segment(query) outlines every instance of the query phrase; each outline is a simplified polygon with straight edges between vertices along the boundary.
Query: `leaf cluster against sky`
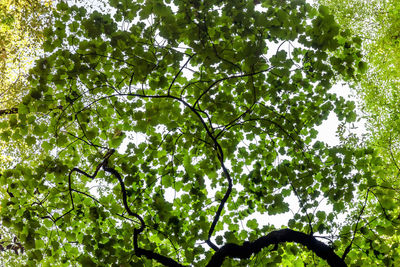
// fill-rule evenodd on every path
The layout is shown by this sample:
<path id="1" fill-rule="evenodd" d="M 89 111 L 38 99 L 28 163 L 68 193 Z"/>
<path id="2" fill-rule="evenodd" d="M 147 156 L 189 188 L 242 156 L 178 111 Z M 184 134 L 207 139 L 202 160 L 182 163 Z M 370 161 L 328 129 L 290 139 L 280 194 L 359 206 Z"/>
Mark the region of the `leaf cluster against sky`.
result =
<path id="1" fill-rule="evenodd" d="M 396 166 L 399 159 L 399 133 L 398 128 L 399 122 L 398 115 L 399 99 L 398 95 L 399 79 L 399 67 L 400 62 L 399 53 L 399 44 L 398 37 L 400 30 L 400 22 L 399 18 L 400 4 L 396 1 L 376 0 L 372 1 L 350 0 L 346 1 L 326 0 L 317 1 L 327 5 L 332 9 L 339 23 L 343 25 L 363 39 L 363 48 L 364 60 L 368 63 L 369 67 L 367 71 L 358 82 L 353 85 L 362 101 L 362 107 L 368 122 L 368 129 L 371 135 L 371 143 L 380 151 L 380 155 L 384 158 L 388 168 L 392 169 L 391 182 L 397 183 L 397 174 L 400 169 Z"/>
<path id="2" fill-rule="evenodd" d="M 255 7 L 255 1 L 125 1 L 111 0 L 98 11 L 89 6 L 58 3 L 53 14 L 53 22 L 44 31 L 43 56 L 37 60 L 29 75 L 29 91 L 18 106 L 3 114 L 0 123 L 1 137 L 4 142 L 17 141 L 40 151 L 15 160 L 14 165 L 1 171 L 0 184 L 6 189 L 1 204 L 2 225 L 14 233 L 24 246 L 28 258 L 27 265 L 36 266 L 71 265 L 152 266 L 159 264 L 170 266 L 194 265 L 199 266 L 268 266 L 272 264 L 309 264 L 338 266 L 376 264 L 394 264 L 398 262 L 397 239 L 385 240 L 396 228 L 398 221 L 390 187 L 376 183 L 376 176 L 385 173 L 374 149 L 346 145 L 331 147 L 315 139 L 318 133 L 315 129 L 333 110 L 344 123 L 356 120 L 353 103 L 328 92 L 335 81 L 360 79 L 367 66 L 361 59 L 361 39 L 340 28 L 326 7 L 314 8 L 303 0 L 290 1 L 272 0 L 260 1 L 261 9 Z M 292 194 L 298 199 L 300 209 L 295 211 L 286 228 L 276 229 L 270 225 L 263 226 L 251 217 L 255 211 L 265 217 L 290 211 L 286 198 Z M 136 142 L 130 137 L 135 132 L 147 136 L 143 142 Z M 319 207 L 324 200 L 334 209 L 328 213 Z M 118 152 L 122 142 L 128 142 L 126 152 Z M 172 201 L 166 201 L 166 191 L 175 193 Z M 341 214 L 349 214 L 345 222 L 335 220 Z M 89 188 L 93 181 L 98 185 L 96 194 Z"/>

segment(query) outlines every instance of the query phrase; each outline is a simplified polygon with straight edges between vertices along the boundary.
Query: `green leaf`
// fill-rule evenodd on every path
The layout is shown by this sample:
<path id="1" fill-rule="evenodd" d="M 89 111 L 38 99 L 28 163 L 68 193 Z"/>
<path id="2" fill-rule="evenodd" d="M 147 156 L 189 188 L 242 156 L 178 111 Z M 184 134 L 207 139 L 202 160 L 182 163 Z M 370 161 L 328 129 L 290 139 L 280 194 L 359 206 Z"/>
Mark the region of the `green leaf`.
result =
<path id="1" fill-rule="evenodd" d="M 258 228 L 258 223 L 256 219 L 250 219 L 252 220 L 248 220 L 246 224 L 246 226 L 253 230 L 259 229 Z"/>
<path id="2" fill-rule="evenodd" d="M 172 177 L 168 175 L 166 177 L 165 175 L 162 179 L 162 184 L 166 187 L 172 187 L 173 183 L 173 177 Z"/>
<path id="3" fill-rule="evenodd" d="M 78 260 L 81 265 L 84 266 L 93 267 L 98 265 L 91 259 L 92 258 L 86 255 L 81 255 Z"/>

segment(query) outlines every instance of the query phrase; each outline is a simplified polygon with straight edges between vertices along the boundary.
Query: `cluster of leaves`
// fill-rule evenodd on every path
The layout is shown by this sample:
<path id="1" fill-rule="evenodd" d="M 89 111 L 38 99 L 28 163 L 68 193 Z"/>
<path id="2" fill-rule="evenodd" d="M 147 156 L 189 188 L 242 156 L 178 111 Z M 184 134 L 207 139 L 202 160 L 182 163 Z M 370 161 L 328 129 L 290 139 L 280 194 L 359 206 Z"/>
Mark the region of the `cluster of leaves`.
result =
<path id="1" fill-rule="evenodd" d="M 399 142 L 399 105 L 400 101 L 398 89 L 399 85 L 399 69 L 400 61 L 399 54 L 400 48 L 398 38 L 400 30 L 400 22 L 399 17 L 400 5 L 399 1 L 391 1 L 381 0 L 367 1 L 351 0 L 347 1 L 321 0 L 317 2 L 327 5 L 333 10 L 337 20 L 353 34 L 357 34 L 362 40 L 362 51 L 369 67 L 366 72 L 362 74 L 357 82 L 352 84 L 361 100 L 360 103 L 365 114 L 369 136 L 368 145 L 376 150 L 383 161 L 384 169 L 379 168 L 373 171 L 376 177 L 375 181 L 380 189 L 371 191 L 377 196 L 377 200 L 370 203 L 372 209 L 368 216 L 367 220 L 372 222 L 376 230 L 368 232 L 381 237 L 381 241 L 377 243 L 370 242 L 367 247 L 380 257 L 396 257 L 387 251 L 397 251 L 393 248 L 398 245 L 397 223 L 393 230 L 393 223 L 383 223 L 378 216 L 385 208 L 392 207 L 390 218 L 397 218 L 400 211 L 397 207 L 398 203 L 400 185 L 398 179 L 400 171 L 399 164 L 400 157 Z M 385 244 L 383 249 L 380 244 Z"/>
<path id="2" fill-rule="evenodd" d="M 29 86 L 27 80 L 27 76 L 30 68 L 40 52 L 40 46 L 44 39 L 43 32 L 44 27 L 50 23 L 50 18 L 49 14 L 52 1 L 48 0 L 21 1 L 9 0 L 1 0 L 0 3 L 0 115 L 16 113 L 18 105 L 23 97 L 29 90 Z M 0 166 L 9 166 L 10 162 L 21 155 L 16 153 L 23 151 L 25 148 L 21 142 L 10 142 L 0 141 Z"/>
<path id="3" fill-rule="evenodd" d="M 26 75 L 30 65 L 34 59 L 43 37 L 43 27 L 49 23 L 49 17 L 45 14 L 50 11 L 50 0 L 42 1 L 43 0 L 28 1 L 1 0 L 0 3 L 0 94 L 1 98 L 0 105 L 1 110 L 14 107 L 18 98 L 26 91 Z"/>
<path id="4" fill-rule="evenodd" d="M 27 81 L 28 72 L 35 58 L 39 53 L 41 44 L 44 38 L 43 33 L 43 29 L 50 21 L 49 13 L 51 1 L 47 1 L 36 0 L 30 1 L 0 0 L 0 116 L 6 116 L 18 112 L 18 107 L 23 95 L 29 91 L 29 84 Z M 24 250 L 22 245 L 11 232 L 1 227 L 0 232 L 3 239 L 1 240 L 0 251 L 4 260 L 0 260 L 0 265 L 4 265 L 19 266 L 24 257 L 20 255 Z M 12 167 L 15 161 L 22 160 L 28 149 L 22 139 L 14 142 L 9 140 L 2 139 L 0 142 L 0 170 L 2 171 L 7 168 Z M 7 195 L 6 191 L 7 187 L 2 186 L 0 189 L 0 195 Z"/>
<path id="5" fill-rule="evenodd" d="M 199 266 L 226 266 L 250 263 L 265 266 L 275 263 L 311 263 L 344 266 L 348 263 L 375 264 L 392 258 L 371 255 L 366 245 L 377 240 L 367 229 L 391 223 L 391 207 L 382 202 L 382 211 L 388 216 L 375 223 L 363 222 L 361 216 L 367 212 L 365 203 L 379 195 L 374 174 L 381 164 L 371 149 L 340 146 L 332 147 L 315 140 L 318 133 L 315 129 L 334 111 L 342 122 L 355 121 L 354 104 L 328 92 L 337 78 L 355 79 L 364 67 L 360 57 L 360 41 L 341 29 L 325 6 L 315 9 L 305 1 L 264 0 L 257 9 L 254 1 L 186 0 L 165 1 L 157 0 L 127 1 L 111 0 L 98 10 L 60 2 L 54 11 L 54 22 L 45 30 L 44 55 L 37 61 L 29 76 L 30 92 L 24 97 L 15 114 L 5 115 L 0 123 L 2 141 L 22 140 L 32 147 L 41 147 L 41 157 L 31 157 L 2 172 L 0 183 L 10 194 L 2 198 L 0 213 L 3 225 L 17 233 L 26 250 L 30 265 L 80 265 L 153 266 L 155 261 L 171 267 L 192 264 Z M 296 197 L 300 207 L 283 230 L 253 218 L 256 211 L 264 218 L 289 211 L 288 196 Z M 337 216 L 352 211 L 344 225 L 336 220 Z M 332 211 L 323 210 L 321 202 L 331 204 Z M 317 240 L 318 236 L 330 241 L 329 245 Z"/>
<path id="6" fill-rule="evenodd" d="M 400 37 L 400 3 L 396 1 L 376 0 L 372 1 L 352 0 L 347 1 L 327 0 L 319 0 L 318 2 L 328 6 L 333 9 L 335 15 L 340 24 L 347 28 L 354 34 L 360 36 L 363 42 L 362 51 L 369 67 L 366 72 L 360 78 L 357 83 L 353 86 L 362 100 L 362 107 L 366 114 L 368 130 L 371 135 L 370 141 L 372 145 L 381 151 L 381 155 L 387 163 L 387 168 L 392 169 L 391 181 L 396 183 L 397 174 L 400 170 L 397 166 L 400 159 L 399 140 L 399 132 L 398 128 L 399 122 L 399 105 L 400 101 L 398 89 L 400 85 L 398 77 L 400 76 L 399 68 L 400 62 L 399 52 L 400 48 L 399 35 Z"/>

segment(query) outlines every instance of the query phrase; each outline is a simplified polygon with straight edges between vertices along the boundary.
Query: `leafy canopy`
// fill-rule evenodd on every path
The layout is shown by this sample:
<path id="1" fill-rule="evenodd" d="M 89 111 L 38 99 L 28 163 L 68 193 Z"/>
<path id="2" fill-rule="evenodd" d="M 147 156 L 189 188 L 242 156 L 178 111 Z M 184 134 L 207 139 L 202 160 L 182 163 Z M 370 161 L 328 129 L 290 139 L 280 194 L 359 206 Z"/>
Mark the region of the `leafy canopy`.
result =
<path id="1" fill-rule="evenodd" d="M 339 23 L 350 30 L 353 34 L 357 34 L 362 42 L 362 52 L 367 63 L 368 67 L 357 82 L 352 85 L 360 99 L 361 106 L 366 120 L 369 135 L 367 141 L 368 145 L 376 150 L 382 161 L 381 165 L 385 166 L 384 170 L 376 170 L 376 183 L 380 189 L 372 193 L 378 195 L 378 202 L 372 202 L 370 207 L 369 218 L 365 218 L 378 230 L 373 233 L 382 236 L 376 242 L 370 246 L 378 257 L 395 258 L 392 254 L 387 252 L 389 248 L 394 248 L 398 241 L 397 224 L 388 224 L 375 215 L 388 207 L 398 207 L 399 187 L 399 162 L 400 158 L 399 141 L 399 87 L 399 71 L 400 59 L 399 55 L 400 47 L 399 39 L 400 25 L 399 15 L 400 3 L 396 1 L 377 0 L 371 1 L 350 0 L 346 1 L 328 0 L 321 0 L 317 2 L 330 6 L 336 18 Z M 392 214 L 398 214 L 400 209 L 394 208 Z M 385 248 L 375 244 L 385 244 Z"/>
<path id="2" fill-rule="evenodd" d="M 40 45 L 44 38 L 43 33 L 44 25 L 49 23 L 50 1 L 31 0 L 29 1 L 0 0 L 0 116 L 7 114 L 15 113 L 20 102 L 23 96 L 29 92 L 29 84 L 27 80 L 29 69 L 33 64 L 34 60 L 40 52 Z M 0 226 L 0 250 L 2 254 L 0 261 L 0 265 L 19 266 L 26 258 L 25 254 L 21 255 L 23 248 L 22 244 L 4 227 Z M 13 161 L 17 159 L 21 160 L 26 154 L 27 148 L 22 139 L 14 141 L 8 140 L 0 140 L 0 173 L 6 169 L 14 165 Z M 6 194 L 6 187 L 0 187 L 1 195 Z"/>
<path id="3" fill-rule="evenodd" d="M 334 13 L 339 23 L 348 28 L 351 32 L 360 36 L 362 42 L 362 50 L 365 59 L 368 64 L 366 71 L 353 86 L 361 100 L 363 110 L 366 115 L 368 129 L 371 134 L 369 142 L 380 151 L 380 155 L 384 158 L 387 165 L 393 172 L 389 175 L 391 182 L 398 184 L 396 176 L 399 170 L 396 166 L 400 160 L 399 141 L 399 132 L 398 128 L 399 120 L 399 85 L 400 45 L 399 39 L 400 27 L 400 20 L 399 16 L 400 8 L 400 3 L 396 1 L 376 0 L 372 1 L 350 0 L 346 1 L 328 0 L 320 0 L 317 2 L 327 5 L 334 10 Z"/>
<path id="4" fill-rule="evenodd" d="M 29 90 L 29 84 L 27 80 L 29 69 L 40 52 L 40 46 L 44 39 L 43 30 L 50 20 L 49 12 L 50 10 L 50 0 L 43 1 L 39 0 L 27 1 L 0 0 L 0 116 L 6 114 L 15 113 L 22 98 Z M 17 157 L 16 152 L 24 149 L 20 141 L 16 142 L 8 142 L 0 141 L 0 168 L 8 164 L 11 159 L 10 154 Z"/>
<path id="5" fill-rule="evenodd" d="M 43 1 L 39 0 L 27 1 L 1 0 L 0 3 L 0 94 L 1 98 L 0 103 L 0 109 L 11 108 L 15 106 L 15 104 L 21 97 L 26 90 L 26 77 L 27 71 L 37 53 L 35 50 L 39 48 L 43 38 L 43 28 L 49 21 L 49 16 L 45 13 L 50 11 L 50 0 Z"/>
<path id="6" fill-rule="evenodd" d="M 365 202 L 373 201 L 374 171 L 380 168 L 374 150 L 344 146 L 330 147 L 316 139 L 318 127 L 333 110 L 342 121 L 355 121 L 354 104 L 329 92 L 335 79 L 356 79 L 362 67 L 359 40 L 340 28 L 326 7 L 315 9 L 304 1 L 265 0 L 255 6 L 255 1 L 158 1 L 111 1 L 97 6 L 58 4 L 54 13 L 54 21 L 45 31 L 44 56 L 36 61 L 29 78 L 31 89 L 18 107 L 18 113 L 4 116 L 1 122 L 1 139 L 22 141 L 42 151 L 40 155 L 31 157 L 2 172 L 0 182 L 9 192 L 2 198 L 1 223 L 15 232 L 23 244 L 29 259 L 27 265 L 80 265 L 151 266 L 155 264 L 209 266 L 292 264 L 315 263 L 320 265 L 345 266 L 345 262 L 358 265 L 392 260 L 373 253 L 367 243 L 376 239 L 373 232 L 377 226 L 387 235 L 392 222 L 390 201 L 381 208 L 388 214 L 384 225 L 365 225 Z M 289 212 L 288 196 L 295 196 L 301 209 L 293 211 L 293 218 L 280 230 L 262 221 L 269 216 Z M 344 223 L 336 220 L 337 216 L 346 213 L 349 218 Z M 330 212 L 320 206 L 322 202 L 333 206 Z M 325 244 L 315 236 L 323 236 L 331 243 Z M 253 216 L 256 212 L 262 215 L 257 219 Z"/>

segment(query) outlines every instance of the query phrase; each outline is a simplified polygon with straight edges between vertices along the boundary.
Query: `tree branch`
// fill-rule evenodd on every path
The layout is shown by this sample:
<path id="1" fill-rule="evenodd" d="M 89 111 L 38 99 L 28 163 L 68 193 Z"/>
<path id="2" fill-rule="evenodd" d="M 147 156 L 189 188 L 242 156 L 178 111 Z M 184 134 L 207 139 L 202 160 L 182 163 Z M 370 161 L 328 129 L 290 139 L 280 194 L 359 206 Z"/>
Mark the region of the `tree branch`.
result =
<path id="1" fill-rule="evenodd" d="M 141 248 L 138 247 L 138 243 L 137 241 L 139 230 L 135 228 L 134 233 L 134 247 L 135 255 L 139 257 L 144 256 L 149 259 L 153 259 L 162 264 L 169 267 L 184 267 L 184 265 L 182 265 L 170 258 L 154 252 L 153 251 Z"/>
<path id="2" fill-rule="evenodd" d="M 361 210 L 359 214 L 358 215 L 357 221 L 355 227 L 353 234 L 353 237 L 350 243 L 346 248 L 342 256 L 343 261 L 346 257 L 348 253 L 349 253 L 355 239 L 358 228 L 358 225 L 360 221 L 361 217 L 364 212 L 364 210 L 367 204 L 369 193 L 371 188 L 368 188 L 365 198 L 365 200 Z"/>
<path id="3" fill-rule="evenodd" d="M 127 194 L 126 190 L 125 185 L 120 174 L 113 168 L 108 166 L 108 160 L 106 160 L 104 165 L 103 163 L 103 170 L 110 173 L 118 179 L 121 189 L 123 204 L 125 209 L 129 215 L 138 219 L 140 223 L 140 227 L 139 229 L 135 229 L 135 234 L 137 230 L 138 234 L 142 232 L 143 231 L 145 227 L 145 223 L 142 217 L 136 213 L 132 212 L 132 211 L 129 206 L 127 200 Z"/>
<path id="4" fill-rule="evenodd" d="M 170 84 L 170 86 L 169 86 L 167 95 L 170 95 L 170 92 L 173 85 L 178 77 L 182 71 L 193 57 L 196 55 L 194 54 L 192 55 L 190 55 L 187 60 L 177 73 Z"/>
<path id="5" fill-rule="evenodd" d="M 95 171 L 93 175 L 91 175 L 83 171 L 76 167 L 75 167 L 69 172 L 68 179 L 68 188 L 69 194 L 71 201 L 71 209 L 61 215 L 57 218 L 52 221 L 56 222 L 62 218 L 73 211 L 75 208 L 75 206 L 72 192 L 77 191 L 72 188 L 72 179 L 71 177 L 74 172 L 77 172 L 89 178 L 94 179 L 97 175 L 98 172 L 103 165 L 106 164 L 108 159 L 115 151 L 116 150 L 112 149 L 107 152 L 104 157 L 103 161 L 97 166 Z"/>
<path id="6" fill-rule="evenodd" d="M 162 255 L 147 249 L 139 248 L 138 243 L 138 237 L 140 233 L 144 231 L 145 223 L 142 217 L 132 211 L 129 206 L 127 202 L 127 195 L 125 185 L 119 172 L 113 168 L 108 166 L 107 160 L 103 166 L 104 171 L 108 172 L 117 178 L 121 187 L 122 197 L 124 207 L 128 214 L 138 219 L 141 224 L 140 228 L 135 228 L 133 238 L 135 255 L 139 257 L 144 256 L 150 259 L 156 260 L 156 261 L 165 265 L 165 266 L 176 267 L 183 267 L 183 266 L 171 258 Z"/>
<path id="7" fill-rule="evenodd" d="M 11 114 L 17 114 L 18 112 L 18 108 L 12 108 L 8 109 L 0 110 L 0 116 Z"/>
<path id="8" fill-rule="evenodd" d="M 342 259 L 335 253 L 333 249 L 324 243 L 318 240 L 314 237 L 301 232 L 288 229 L 283 229 L 274 231 L 252 242 L 244 242 L 243 245 L 238 245 L 229 243 L 220 248 L 212 257 L 206 267 L 216 267 L 222 265 L 226 257 L 242 259 L 248 259 L 251 255 L 259 252 L 270 245 L 276 245 L 285 242 L 294 242 L 305 246 L 319 257 L 327 261 L 330 266 L 341 267 L 347 266 L 343 259 Z"/>
<path id="9" fill-rule="evenodd" d="M 227 80 L 232 79 L 242 78 L 257 75 L 271 70 L 275 67 L 270 67 L 266 69 L 250 73 L 234 75 L 225 77 L 219 79 L 214 81 L 207 89 L 203 91 L 199 97 L 198 97 L 193 105 L 194 108 L 199 102 L 201 98 L 211 90 L 214 86 L 220 82 Z"/>

